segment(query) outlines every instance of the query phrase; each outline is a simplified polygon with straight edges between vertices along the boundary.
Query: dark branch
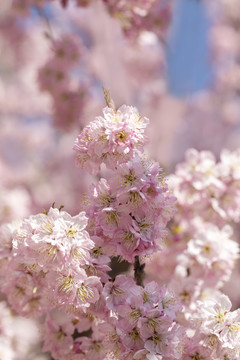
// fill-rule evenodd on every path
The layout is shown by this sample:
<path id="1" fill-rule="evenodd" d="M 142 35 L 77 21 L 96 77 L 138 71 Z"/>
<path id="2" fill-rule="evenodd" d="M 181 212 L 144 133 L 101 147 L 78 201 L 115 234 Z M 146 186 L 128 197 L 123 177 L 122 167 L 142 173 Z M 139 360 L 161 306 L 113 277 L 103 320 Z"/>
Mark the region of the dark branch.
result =
<path id="1" fill-rule="evenodd" d="M 145 262 L 144 264 L 140 264 L 139 256 L 135 256 L 134 269 L 134 278 L 136 282 L 137 285 L 144 286 L 143 283 L 143 282 L 145 275 L 144 270 L 145 266 Z"/>

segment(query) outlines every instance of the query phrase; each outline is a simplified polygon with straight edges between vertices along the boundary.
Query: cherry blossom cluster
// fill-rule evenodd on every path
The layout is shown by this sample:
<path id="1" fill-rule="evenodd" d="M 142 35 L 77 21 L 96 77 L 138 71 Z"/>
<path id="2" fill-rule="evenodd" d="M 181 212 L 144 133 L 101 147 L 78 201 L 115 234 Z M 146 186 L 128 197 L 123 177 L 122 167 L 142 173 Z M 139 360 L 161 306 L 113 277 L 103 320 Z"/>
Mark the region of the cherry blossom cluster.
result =
<path id="1" fill-rule="evenodd" d="M 155 163 L 144 163 L 141 158 L 136 157 L 134 160 L 120 165 L 109 179 L 101 179 L 97 185 L 92 187 L 92 196 L 90 196 L 90 204 L 86 210 L 91 221 L 89 230 L 90 234 L 104 239 L 104 245 L 109 254 L 117 256 L 119 255 L 131 263 L 136 255 L 142 256 L 150 254 L 159 248 L 158 240 L 165 238 L 166 234 L 165 228 L 174 211 L 175 198 L 167 191 L 167 186 L 161 176 L 159 165 Z"/>
<path id="2" fill-rule="evenodd" d="M 210 358 L 214 360 L 222 359 L 235 360 L 239 358 L 240 346 L 239 348 L 240 330 L 240 316 L 239 309 L 230 312 L 232 306 L 231 302 L 227 296 L 219 292 L 217 292 L 206 298 L 197 302 L 197 308 L 192 321 L 193 333 L 189 336 L 188 343 L 187 357 L 185 359 L 202 359 Z"/>
<path id="3" fill-rule="evenodd" d="M 217 163 L 213 154 L 207 151 L 198 152 L 196 149 L 189 149 L 186 154 L 186 161 L 178 165 L 175 174 L 172 178 L 174 193 L 178 199 L 178 202 L 181 209 L 181 217 L 186 218 L 191 218 L 195 216 L 199 216 L 206 220 L 210 220 L 215 223 L 220 225 L 231 221 L 238 222 L 240 219 L 239 203 L 240 189 L 240 165 L 240 151 L 236 150 L 232 152 L 228 150 L 223 150 L 220 156 L 220 161 Z"/>
<path id="4" fill-rule="evenodd" d="M 224 359 L 237 359 L 239 352 L 239 310 L 230 313 L 231 303 L 227 296 L 220 293 L 218 290 L 229 279 L 235 264 L 239 257 L 239 246 L 235 241 L 231 240 L 232 234 L 232 230 L 229 225 L 225 225 L 221 230 L 211 223 L 204 223 L 198 219 L 195 223 L 196 228 L 189 233 L 195 236 L 191 239 L 187 238 L 191 235 L 185 234 L 185 242 L 183 234 L 181 240 L 182 246 L 178 248 L 178 243 L 161 253 L 148 266 L 159 273 L 155 277 L 159 282 L 165 281 L 178 300 L 182 305 L 182 311 L 178 315 L 178 321 L 184 328 L 185 338 L 182 351 L 182 359 L 211 359 L 215 360 Z M 170 263 L 170 269 L 167 274 L 161 275 L 161 260 L 167 257 Z M 173 257 L 175 262 L 171 265 L 172 260 L 170 255 L 171 249 L 175 250 Z M 164 265 L 167 266 L 168 261 L 165 260 L 162 267 L 164 273 Z M 187 246 L 185 251 L 183 246 Z M 159 270 L 157 267 L 159 261 Z"/>
<path id="5" fill-rule="evenodd" d="M 138 153 L 143 151 L 143 147 L 147 142 L 147 138 L 145 134 L 146 125 L 150 122 L 146 117 L 142 117 L 135 107 L 123 105 L 117 110 L 110 107 L 103 108 L 103 113 L 104 117 L 100 116 L 96 117 L 96 119 L 86 126 L 76 140 L 74 147 L 77 153 L 76 159 L 77 165 L 88 170 L 91 174 L 96 175 L 100 170 L 101 164 L 105 164 L 109 169 L 113 169 L 117 166 L 130 160 Z"/>
<path id="6" fill-rule="evenodd" d="M 239 256 L 239 248 L 238 243 L 232 240 L 233 230 L 229 225 L 225 225 L 221 230 L 211 223 L 201 223 L 199 222 L 193 238 L 188 241 L 186 250 L 183 251 L 183 253 L 178 255 L 176 259 L 177 263 L 171 283 L 175 293 L 179 295 L 183 304 L 190 308 L 195 307 L 194 303 L 202 294 L 207 289 L 219 289 L 228 281 L 232 273 L 235 264 Z"/>
<path id="7" fill-rule="evenodd" d="M 83 53 L 83 47 L 80 41 L 72 36 L 65 34 L 58 40 L 52 40 L 52 55 L 49 59 L 39 71 L 38 78 L 40 89 L 49 93 L 52 99 L 53 113 L 53 118 L 55 126 L 68 130 L 74 124 L 78 123 L 80 117 L 84 106 L 87 94 L 87 88 L 82 84 L 74 84 L 71 80 L 71 72 L 78 64 Z"/>
<path id="8" fill-rule="evenodd" d="M 45 325 L 46 327 L 44 349 L 50 350 L 57 359 L 109 359 L 135 359 L 152 358 L 160 360 L 164 356 L 168 358 L 181 359 L 184 340 L 182 327 L 176 323 L 176 312 L 181 309 L 181 305 L 166 288 L 159 288 L 155 282 L 148 283 L 145 287 L 137 286 L 132 278 L 119 274 L 113 282 L 108 282 L 104 287 L 102 295 L 105 301 L 99 306 L 91 305 L 86 314 L 77 314 L 70 319 L 56 311 L 47 316 Z M 96 313 L 96 307 L 102 311 Z M 90 336 L 81 335 L 85 333 Z"/>
<path id="9" fill-rule="evenodd" d="M 91 304 L 89 308 L 87 308 L 85 312 L 79 311 L 73 314 L 67 314 L 55 309 L 47 314 L 44 326 L 44 340 L 43 351 L 50 351 L 54 358 L 59 360 L 68 359 L 72 360 L 79 359 L 90 359 L 93 354 L 95 359 L 104 359 L 108 348 L 104 347 L 103 341 L 109 328 L 109 312 L 107 308 L 103 296 L 95 304 Z"/>
<path id="10" fill-rule="evenodd" d="M 170 187 L 177 198 L 177 205 L 178 209 L 170 226 L 170 235 L 165 243 L 164 249 L 156 254 L 146 268 L 147 272 L 151 278 L 163 283 L 168 282 L 174 276 L 176 269 L 185 279 L 189 289 L 201 278 L 203 282 L 200 288 L 209 287 L 219 287 L 229 279 L 239 252 L 237 244 L 230 239 L 235 237 L 229 224 L 239 221 L 239 208 L 238 204 L 239 194 L 239 174 L 240 154 L 239 150 L 231 151 L 223 150 L 220 156 L 220 161 L 216 162 L 214 155 L 210 152 L 189 149 L 186 154 L 186 161 L 177 165 L 175 173 L 170 176 Z M 217 246 L 221 238 L 221 248 Z M 202 254 L 206 256 L 205 260 L 201 259 Z"/>
<path id="11" fill-rule="evenodd" d="M 142 256 L 152 253 L 159 248 L 157 240 L 165 237 L 165 228 L 174 212 L 175 198 L 168 191 L 168 187 L 158 163 L 150 161 L 140 155 L 146 142 L 144 131 L 149 119 L 140 116 L 136 108 L 123 105 L 117 111 L 108 107 L 104 109 L 104 118 L 99 117 L 87 126 L 77 138 L 74 147 L 77 153 L 76 159 L 78 164 L 95 174 L 101 170 L 101 164 L 105 164 L 109 169 L 113 171 L 100 180 L 97 185 L 92 186 L 89 199 L 89 205 L 85 208 L 90 221 L 88 230 L 91 236 L 104 239 L 104 246 L 108 254 L 122 257 L 128 261 L 132 262 L 135 256 Z"/>
<path id="12" fill-rule="evenodd" d="M 67 213 L 51 207 L 48 214 L 39 214 L 23 220 L 21 226 L 11 233 L 12 227 L 2 228 L 3 243 L 1 254 L 3 265 L 3 270 L 10 273 L 8 282 L 3 284 L 2 291 L 6 294 L 11 305 L 22 315 L 33 315 L 37 316 L 54 307 L 61 307 L 70 311 L 83 310 L 91 304 L 97 301 L 102 288 L 102 284 L 98 275 L 97 269 L 101 270 L 101 266 L 105 270 L 110 268 L 104 268 L 104 261 L 110 261 L 106 256 L 101 263 L 97 263 L 94 275 L 88 276 L 89 267 L 95 268 L 89 251 L 94 251 L 94 243 L 90 238 L 86 230 L 87 220 L 84 212 L 72 217 Z"/>
<path id="13" fill-rule="evenodd" d="M 181 305 L 165 287 L 159 288 L 155 282 L 151 282 L 142 287 L 134 286 L 131 279 L 131 281 L 120 274 L 116 279 L 113 284 L 106 284 L 103 292 L 105 295 L 108 307 L 119 314 L 119 318 L 115 326 L 116 330 L 111 333 L 112 352 L 117 355 L 120 359 L 134 359 L 151 358 L 161 359 L 162 356 L 176 359 L 180 358 L 182 353 L 183 335 L 182 329 L 176 322 L 176 312 L 181 309 Z M 114 342 L 112 340 L 112 333 L 117 335 Z"/>

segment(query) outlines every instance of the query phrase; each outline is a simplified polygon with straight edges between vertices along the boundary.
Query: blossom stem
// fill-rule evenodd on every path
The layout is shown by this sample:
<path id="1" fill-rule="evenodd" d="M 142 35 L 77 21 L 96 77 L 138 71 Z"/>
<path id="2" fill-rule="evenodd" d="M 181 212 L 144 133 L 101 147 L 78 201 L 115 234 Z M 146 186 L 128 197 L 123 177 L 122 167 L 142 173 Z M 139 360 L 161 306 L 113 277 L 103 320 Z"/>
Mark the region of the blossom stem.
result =
<path id="1" fill-rule="evenodd" d="M 145 263 L 144 264 L 140 264 L 139 256 L 135 256 L 134 269 L 134 278 L 136 282 L 136 284 L 140 286 L 144 286 L 143 283 L 143 282 L 145 275 L 144 271 Z"/>
<path id="2" fill-rule="evenodd" d="M 106 103 L 107 106 L 112 109 L 116 112 L 116 108 L 113 100 L 111 97 L 109 89 L 105 89 L 104 85 L 103 87 L 102 85 L 102 91 L 103 89 L 104 96 Z"/>

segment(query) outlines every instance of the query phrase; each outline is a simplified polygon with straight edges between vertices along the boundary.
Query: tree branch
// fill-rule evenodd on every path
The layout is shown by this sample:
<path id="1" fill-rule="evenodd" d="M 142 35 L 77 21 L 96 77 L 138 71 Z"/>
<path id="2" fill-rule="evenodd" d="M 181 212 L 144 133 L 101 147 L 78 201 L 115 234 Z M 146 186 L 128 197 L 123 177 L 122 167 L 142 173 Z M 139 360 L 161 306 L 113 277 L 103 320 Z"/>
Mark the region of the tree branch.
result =
<path id="1" fill-rule="evenodd" d="M 144 264 L 140 264 L 139 256 L 135 256 L 134 269 L 134 278 L 136 282 L 136 284 L 142 286 L 143 288 L 143 282 L 145 275 L 144 270 L 145 266 L 145 262 Z"/>

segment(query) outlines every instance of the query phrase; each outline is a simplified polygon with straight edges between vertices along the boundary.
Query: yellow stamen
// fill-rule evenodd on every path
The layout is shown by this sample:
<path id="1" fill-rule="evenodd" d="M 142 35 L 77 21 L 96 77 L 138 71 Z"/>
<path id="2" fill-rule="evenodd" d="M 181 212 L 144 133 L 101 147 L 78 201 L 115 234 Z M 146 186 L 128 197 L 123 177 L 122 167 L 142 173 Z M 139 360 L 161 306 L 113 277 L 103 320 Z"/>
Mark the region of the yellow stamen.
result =
<path id="1" fill-rule="evenodd" d="M 90 288 L 84 285 L 82 285 L 78 288 L 77 293 L 77 295 L 80 300 L 85 303 L 94 297 L 94 291 Z"/>
<path id="2" fill-rule="evenodd" d="M 136 178 L 134 170 L 129 170 L 129 173 L 125 175 L 124 176 L 124 184 L 127 185 L 133 185 L 134 181 L 138 178 Z"/>
<path id="3" fill-rule="evenodd" d="M 127 138 L 127 134 L 123 131 L 122 131 L 116 134 L 116 140 L 121 141 L 119 142 L 124 142 Z"/>
<path id="4" fill-rule="evenodd" d="M 240 328 L 240 324 L 238 323 L 233 323 L 229 325 L 229 329 L 233 332 L 239 332 Z"/>
<path id="5" fill-rule="evenodd" d="M 67 293 L 73 290 L 73 286 L 74 284 L 73 280 L 71 276 L 63 276 L 58 282 L 58 287 L 59 291 Z"/>

